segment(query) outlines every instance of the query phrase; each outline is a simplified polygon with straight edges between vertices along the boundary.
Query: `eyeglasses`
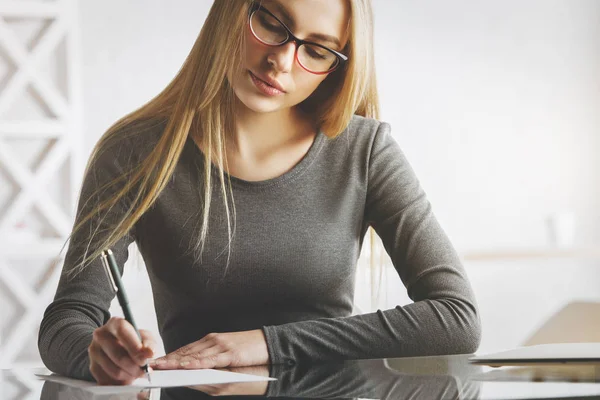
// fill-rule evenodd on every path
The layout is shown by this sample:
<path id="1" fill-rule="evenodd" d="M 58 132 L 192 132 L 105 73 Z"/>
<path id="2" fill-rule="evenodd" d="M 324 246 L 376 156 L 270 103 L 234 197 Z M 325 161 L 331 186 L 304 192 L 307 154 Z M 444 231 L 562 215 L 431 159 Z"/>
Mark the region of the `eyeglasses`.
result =
<path id="1" fill-rule="evenodd" d="M 249 9 L 249 28 L 256 39 L 266 45 L 275 47 L 284 45 L 290 41 L 295 41 L 296 47 L 295 58 L 303 69 L 314 74 L 326 74 L 331 72 L 338 68 L 341 64 L 347 61 L 348 57 L 340 53 L 325 46 L 312 42 L 300 39 L 293 35 L 289 28 L 274 15 L 263 6 L 257 2 L 253 2 Z"/>

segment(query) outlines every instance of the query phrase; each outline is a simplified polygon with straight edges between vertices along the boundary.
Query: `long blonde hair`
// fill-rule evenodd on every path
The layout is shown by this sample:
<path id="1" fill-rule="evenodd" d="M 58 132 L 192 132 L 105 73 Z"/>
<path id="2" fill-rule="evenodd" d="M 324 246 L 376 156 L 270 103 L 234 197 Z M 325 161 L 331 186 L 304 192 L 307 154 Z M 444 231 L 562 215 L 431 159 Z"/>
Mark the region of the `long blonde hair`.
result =
<path id="1" fill-rule="evenodd" d="M 129 207 L 109 229 L 97 232 L 102 234 L 88 255 L 89 244 L 72 272 L 79 271 L 100 255 L 102 250 L 112 246 L 132 229 L 138 220 L 153 204 L 170 179 L 189 135 L 197 134 L 204 152 L 204 187 L 201 230 L 195 248 L 201 258 L 208 231 L 208 219 L 212 193 L 211 165 L 216 164 L 219 172 L 220 191 L 224 199 L 229 237 L 228 266 L 232 239 L 235 232 L 235 207 L 230 183 L 224 176 L 227 169 L 225 138 L 233 132 L 235 121 L 234 104 L 236 97 L 230 85 L 231 79 L 241 67 L 248 10 L 252 0 L 215 0 L 191 51 L 175 77 L 164 90 L 140 108 L 121 118 L 108 129 L 96 144 L 86 166 L 85 175 L 89 173 L 92 165 L 102 150 L 122 137 L 127 129 L 141 121 L 162 119 L 167 122 L 162 134 L 147 156 L 133 169 L 99 189 L 98 193 L 108 187 L 116 187 L 114 195 L 94 205 L 92 211 L 78 217 L 78 221 L 67 241 L 95 216 L 107 213 L 126 196 L 130 199 Z M 373 14 L 370 0 L 349 0 L 351 17 L 348 23 L 349 34 L 347 46 L 341 51 L 350 58 L 343 66 L 332 72 L 308 98 L 297 106 L 312 116 L 322 132 L 330 138 L 336 137 L 346 128 L 354 114 L 372 118 L 379 118 L 379 106 L 373 50 Z M 371 228 L 371 245 L 374 245 L 374 233 Z M 372 247 L 371 262 L 375 261 Z"/>

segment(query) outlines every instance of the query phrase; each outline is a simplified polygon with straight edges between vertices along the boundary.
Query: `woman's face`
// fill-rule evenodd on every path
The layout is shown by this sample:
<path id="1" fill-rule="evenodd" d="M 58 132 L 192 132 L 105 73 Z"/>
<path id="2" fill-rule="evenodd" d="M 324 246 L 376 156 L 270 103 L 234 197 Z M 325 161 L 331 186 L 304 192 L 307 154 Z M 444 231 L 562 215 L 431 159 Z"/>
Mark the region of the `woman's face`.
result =
<path id="1" fill-rule="evenodd" d="M 237 97 L 246 107 L 257 112 L 271 112 L 295 106 L 311 95 L 328 74 L 314 74 L 304 69 L 295 59 L 296 44 L 292 41 L 277 47 L 268 46 L 256 39 L 250 29 L 246 28 L 246 40 L 245 57 L 242 70 L 233 79 L 232 87 Z M 346 29 L 349 16 L 349 7 L 348 0 L 263 0 L 262 5 L 283 22 L 299 38 L 321 44 L 340 52 L 346 43 L 347 37 Z M 275 80 L 283 88 L 283 93 L 268 95 L 261 90 L 262 84 L 254 79 L 252 75 Z M 315 37 L 317 34 L 333 36 L 339 42 L 338 44 Z"/>

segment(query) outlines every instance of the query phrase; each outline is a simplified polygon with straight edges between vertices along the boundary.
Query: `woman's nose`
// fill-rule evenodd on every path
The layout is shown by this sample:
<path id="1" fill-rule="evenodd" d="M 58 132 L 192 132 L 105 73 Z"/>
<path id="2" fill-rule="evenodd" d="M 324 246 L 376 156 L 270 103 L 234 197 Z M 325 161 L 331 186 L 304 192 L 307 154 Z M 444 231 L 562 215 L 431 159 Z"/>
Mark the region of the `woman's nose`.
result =
<path id="1" fill-rule="evenodd" d="M 292 68 L 295 61 L 296 44 L 293 40 L 284 45 L 272 48 L 272 52 L 273 56 L 270 58 L 276 61 L 276 68 L 281 72 L 289 72 Z"/>

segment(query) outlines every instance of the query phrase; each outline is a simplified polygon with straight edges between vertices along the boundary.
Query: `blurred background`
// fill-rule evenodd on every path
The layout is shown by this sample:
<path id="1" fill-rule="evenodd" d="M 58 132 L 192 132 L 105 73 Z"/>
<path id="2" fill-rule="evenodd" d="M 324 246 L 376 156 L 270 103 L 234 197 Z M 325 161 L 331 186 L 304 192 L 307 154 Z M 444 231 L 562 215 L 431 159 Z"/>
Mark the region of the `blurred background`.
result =
<path id="1" fill-rule="evenodd" d="M 375 15 L 375 52 L 382 113 L 421 181 L 436 214 L 462 258 L 480 305 L 484 336 L 478 354 L 524 344 L 549 318 L 570 303 L 600 304 L 600 54 L 600 2 L 596 0 L 507 0 L 503 1 L 373 0 Z M 0 0 L 0 367 L 41 365 L 36 343 L 38 325 L 45 307 L 52 300 L 65 251 L 59 252 L 72 227 L 75 205 L 85 164 L 97 140 L 114 121 L 148 101 L 170 82 L 187 56 L 213 1 L 206 0 L 129 0 L 77 1 Z M 373 255 L 365 245 L 358 265 L 356 287 L 356 314 L 411 303 L 402 284 L 381 248 Z M 138 325 L 158 334 L 149 283 L 140 257 L 133 243 L 124 277 Z M 381 271 L 384 285 L 374 294 L 370 283 Z M 374 272 L 369 266 L 371 260 L 383 260 L 383 270 Z M 121 315 L 115 301 L 111 312 Z"/>

